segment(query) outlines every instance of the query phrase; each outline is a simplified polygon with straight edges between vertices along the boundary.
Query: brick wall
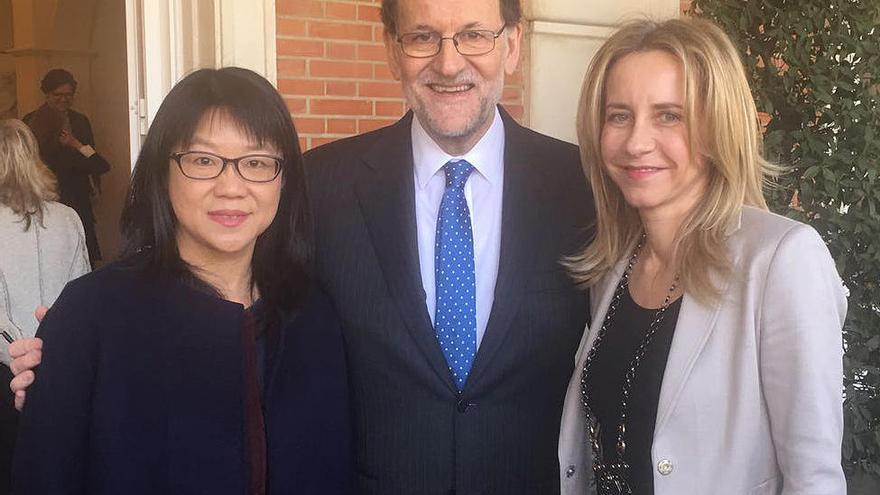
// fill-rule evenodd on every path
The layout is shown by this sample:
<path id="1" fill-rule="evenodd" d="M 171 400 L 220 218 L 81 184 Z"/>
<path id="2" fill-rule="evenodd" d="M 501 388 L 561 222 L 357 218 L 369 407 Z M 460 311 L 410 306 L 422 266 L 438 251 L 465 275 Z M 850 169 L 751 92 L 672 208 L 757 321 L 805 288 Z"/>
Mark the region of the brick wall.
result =
<path id="1" fill-rule="evenodd" d="M 399 85 L 391 75 L 387 66 L 383 41 L 383 29 L 379 15 L 380 0 L 278 0 L 276 4 L 278 88 L 288 105 L 299 133 L 302 149 L 306 150 L 337 139 L 372 130 L 392 123 L 406 112 Z M 508 79 L 502 103 L 519 121 L 526 122 L 522 62 L 520 70 Z"/>

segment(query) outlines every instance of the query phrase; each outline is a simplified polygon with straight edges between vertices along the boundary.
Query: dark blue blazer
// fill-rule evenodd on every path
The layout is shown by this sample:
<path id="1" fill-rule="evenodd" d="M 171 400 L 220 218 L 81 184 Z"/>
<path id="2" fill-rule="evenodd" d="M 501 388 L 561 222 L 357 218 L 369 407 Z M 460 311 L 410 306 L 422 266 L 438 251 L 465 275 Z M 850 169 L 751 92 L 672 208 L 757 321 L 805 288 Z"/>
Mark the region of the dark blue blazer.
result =
<path id="1" fill-rule="evenodd" d="M 115 263 L 68 284 L 37 332 L 44 340 L 44 356 L 22 414 L 13 473 L 13 493 L 30 495 L 51 494 L 245 494 L 247 475 L 244 445 L 243 378 L 240 336 L 244 307 L 209 295 L 177 282 L 156 280 L 130 264 Z M 268 367 L 264 405 L 268 454 L 268 494 L 350 494 L 351 464 L 347 380 L 341 333 L 334 308 L 319 291 L 314 291 L 296 316 L 286 319 Z"/>
<path id="2" fill-rule="evenodd" d="M 504 171 L 500 256 L 492 313 L 463 392 L 459 393 L 436 336 L 427 308 L 419 269 L 421 262 L 418 251 L 411 132 L 412 112 L 392 126 L 320 147 L 305 155 L 315 227 L 316 276 L 339 311 L 348 361 L 355 436 L 356 474 L 361 495 L 546 495 L 559 494 L 558 436 L 565 392 L 574 367 L 574 356 L 586 323 L 589 305 L 586 293 L 577 288 L 559 261 L 582 248 L 588 239 L 594 210 L 575 146 L 523 128 L 501 109 L 505 130 Z"/>

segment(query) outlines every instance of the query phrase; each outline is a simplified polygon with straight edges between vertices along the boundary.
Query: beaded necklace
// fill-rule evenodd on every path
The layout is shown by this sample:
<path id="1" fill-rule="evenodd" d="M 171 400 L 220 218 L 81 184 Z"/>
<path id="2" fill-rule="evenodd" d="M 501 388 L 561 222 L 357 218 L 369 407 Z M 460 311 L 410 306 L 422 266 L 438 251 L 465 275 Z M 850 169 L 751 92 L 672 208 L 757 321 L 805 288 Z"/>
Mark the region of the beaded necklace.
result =
<path id="1" fill-rule="evenodd" d="M 628 367 L 621 392 L 620 413 L 617 430 L 616 456 L 612 459 L 606 459 L 601 447 L 601 433 L 597 418 L 589 407 L 587 377 L 590 373 L 596 353 L 613 319 L 624 291 L 628 290 L 629 278 L 647 237 L 643 233 L 618 284 L 602 325 L 586 358 L 581 379 L 581 396 L 587 419 L 587 427 L 593 454 L 594 481 L 599 495 L 620 494 L 631 494 L 632 490 L 628 481 L 629 464 L 624 460 L 626 449 L 625 439 L 628 401 L 635 375 L 648 348 L 663 320 L 678 283 L 677 274 L 662 305 L 656 312 Z"/>

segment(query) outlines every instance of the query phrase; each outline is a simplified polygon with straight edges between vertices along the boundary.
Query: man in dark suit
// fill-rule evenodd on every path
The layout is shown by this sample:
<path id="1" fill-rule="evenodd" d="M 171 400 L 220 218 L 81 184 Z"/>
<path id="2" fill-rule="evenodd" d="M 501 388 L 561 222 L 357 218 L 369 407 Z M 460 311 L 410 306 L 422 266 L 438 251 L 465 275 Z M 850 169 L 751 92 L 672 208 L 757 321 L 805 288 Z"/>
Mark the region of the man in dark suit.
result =
<path id="1" fill-rule="evenodd" d="M 306 155 L 315 225 L 318 278 L 331 295 L 343 322 L 354 411 L 358 481 L 363 494 L 550 494 L 559 492 L 557 444 L 562 402 L 588 312 L 586 293 L 576 290 L 559 261 L 585 243 L 593 212 L 576 147 L 522 128 L 498 104 L 506 75 L 517 67 L 521 35 L 519 0 L 385 0 L 381 5 L 389 63 L 412 110 L 393 126 L 317 148 Z M 459 212 L 458 219 L 445 216 L 448 211 Z"/>

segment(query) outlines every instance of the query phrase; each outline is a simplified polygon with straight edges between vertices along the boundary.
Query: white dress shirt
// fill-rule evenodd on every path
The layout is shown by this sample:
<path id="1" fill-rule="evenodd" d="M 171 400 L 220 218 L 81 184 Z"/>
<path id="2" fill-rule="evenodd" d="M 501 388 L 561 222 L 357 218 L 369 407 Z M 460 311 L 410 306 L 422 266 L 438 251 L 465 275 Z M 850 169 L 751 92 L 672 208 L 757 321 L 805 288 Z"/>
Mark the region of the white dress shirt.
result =
<path id="1" fill-rule="evenodd" d="M 435 242 L 438 214 L 445 188 L 445 172 L 442 167 L 450 160 L 465 160 L 475 167 L 465 185 L 464 192 L 470 213 L 474 244 L 476 295 L 476 342 L 479 347 L 487 325 L 494 299 L 494 292 L 499 262 L 501 232 L 505 134 L 502 120 L 496 108 L 493 122 L 487 132 L 471 150 L 460 156 L 452 156 L 444 152 L 422 127 L 417 118 L 413 118 L 411 129 L 413 148 L 416 216 L 421 277 L 426 297 L 425 302 L 433 324 L 436 310 L 435 260 Z"/>

